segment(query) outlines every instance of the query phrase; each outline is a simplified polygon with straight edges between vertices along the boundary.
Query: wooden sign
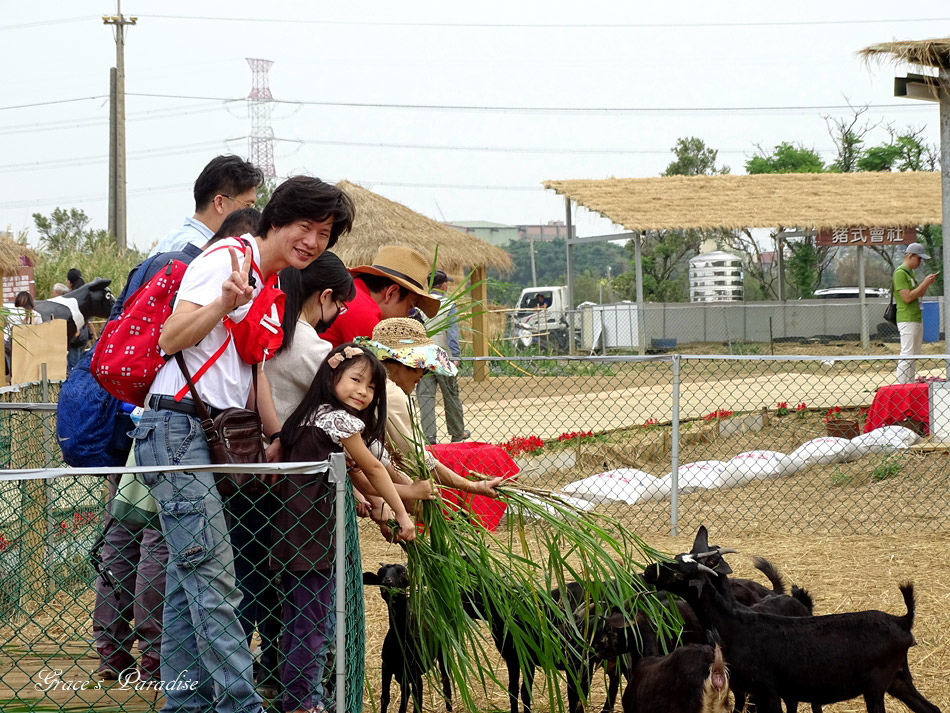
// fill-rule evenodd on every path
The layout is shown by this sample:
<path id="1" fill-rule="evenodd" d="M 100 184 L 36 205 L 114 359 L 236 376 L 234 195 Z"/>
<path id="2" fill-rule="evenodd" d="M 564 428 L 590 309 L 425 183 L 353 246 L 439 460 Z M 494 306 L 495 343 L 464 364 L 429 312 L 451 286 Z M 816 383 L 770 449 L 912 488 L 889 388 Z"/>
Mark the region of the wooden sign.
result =
<path id="1" fill-rule="evenodd" d="M 65 320 L 52 320 L 48 322 L 34 325 L 17 325 L 12 327 L 11 348 L 11 384 L 20 384 L 39 380 L 42 372 L 41 366 L 44 362 L 47 366 L 47 378 L 52 381 L 66 379 L 66 363 L 67 345 Z"/>
<path id="2" fill-rule="evenodd" d="M 21 266 L 15 274 L 2 276 L 2 301 L 5 303 L 13 303 L 17 294 L 22 291 L 28 291 L 34 299 L 36 298 L 34 286 L 34 276 L 33 267 L 27 266 Z"/>
<path id="3" fill-rule="evenodd" d="M 818 231 L 815 241 L 816 246 L 884 246 L 915 243 L 917 239 L 916 228 L 912 226 L 896 227 L 878 227 L 853 226 L 844 228 L 823 228 Z"/>

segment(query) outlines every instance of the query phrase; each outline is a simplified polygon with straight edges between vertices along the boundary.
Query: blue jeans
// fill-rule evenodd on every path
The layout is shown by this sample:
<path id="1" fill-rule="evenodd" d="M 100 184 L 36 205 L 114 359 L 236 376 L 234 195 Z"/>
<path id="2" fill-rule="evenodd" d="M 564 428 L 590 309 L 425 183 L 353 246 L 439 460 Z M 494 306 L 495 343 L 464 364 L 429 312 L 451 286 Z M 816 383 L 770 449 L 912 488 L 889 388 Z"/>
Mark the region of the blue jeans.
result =
<path id="1" fill-rule="evenodd" d="M 169 553 L 167 567 L 161 665 L 166 697 L 163 713 L 206 711 L 212 707 L 218 713 L 261 713 L 261 700 L 253 686 L 252 658 L 236 611 L 242 595 L 235 585 L 233 557 L 222 504 L 211 472 L 147 473 L 144 478 L 159 506 L 159 516 Z M 141 466 L 203 464 L 211 463 L 209 449 L 197 418 L 171 410 L 148 411 L 131 434 L 135 442 L 136 460 Z M 197 683 L 195 691 L 188 688 L 190 683 Z M 182 686 L 173 685 L 175 681 L 186 681 Z"/>

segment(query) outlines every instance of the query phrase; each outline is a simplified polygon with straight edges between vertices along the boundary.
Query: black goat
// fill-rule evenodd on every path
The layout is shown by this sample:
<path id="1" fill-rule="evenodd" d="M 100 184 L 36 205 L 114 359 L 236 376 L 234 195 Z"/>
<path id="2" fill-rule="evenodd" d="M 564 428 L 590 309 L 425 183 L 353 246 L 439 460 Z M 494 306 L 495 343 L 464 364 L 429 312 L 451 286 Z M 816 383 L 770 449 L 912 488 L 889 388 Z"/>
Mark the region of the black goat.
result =
<path id="1" fill-rule="evenodd" d="M 720 647 L 700 644 L 688 644 L 673 650 L 669 655 L 642 657 L 634 666 L 630 683 L 625 690 L 622 701 L 624 713 L 728 713 L 731 709 L 728 703 L 729 685 L 729 676 Z"/>
<path id="2" fill-rule="evenodd" d="M 595 662 L 603 661 L 608 671 L 607 701 L 601 713 L 608 713 L 613 709 L 618 689 L 619 677 L 612 675 L 610 667 L 614 661 L 623 661 L 626 656 L 628 663 L 620 669 L 628 679 L 640 656 L 656 657 L 680 644 L 694 644 L 703 645 L 707 643 L 707 633 L 690 605 L 677 597 L 667 604 L 676 607 L 684 623 L 678 639 L 660 636 L 649 617 L 640 612 L 634 621 L 617 611 L 607 615 L 592 613 L 582 624 L 583 612 L 576 612 L 578 630 L 591 632 L 590 639 L 591 655 L 579 687 L 587 690 Z M 784 594 L 785 586 L 779 571 L 765 558 L 756 558 L 753 563 L 769 580 L 772 585 L 771 590 L 752 580 L 735 578 L 729 580 L 734 596 L 748 602 L 754 610 L 794 616 L 810 616 L 813 608 L 811 598 L 805 590 L 792 586 L 792 596 Z M 736 694 L 736 709 L 740 711 L 746 696 Z M 819 706 L 814 713 L 820 713 Z"/>
<path id="3" fill-rule="evenodd" d="M 463 604 L 467 613 L 474 619 L 482 619 L 488 622 L 493 640 L 506 665 L 508 676 L 508 689 L 511 713 L 519 713 L 519 690 L 524 713 L 531 713 L 533 681 L 536 669 L 540 664 L 539 657 L 533 652 L 541 648 L 539 642 L 526 642 L 528 646 L 522 646 L 522 656 L 519 656 L 512 630 L 505 618 L 494 606 L 477 592 L 463 592 Z M 564 626 L 550 627 L 562 637 L 560 648 L 563 658 L 554 662 L 558 670 L 567 670 L 568 708 L 569 713 L 575 713 L 582 710 L 581 695 L 578 685 L 578 672 L 583 666 L 580 660 L 587 645 L 575 632 L 566 631 Z M 574 609 L 586 597 L 583 587 L 574 581 L 566 584 L 568 608 Z M 520 631 L 529 634 L 537 631 L 537 626 L 522 620 L 515 620 L 514 624 Z M 544 613 L 549 621 L 556 622 L 563 618 L 563 613 L 548 611 Z M 550 591 L 554 603 L 561 603 L 561 593 L 559 587 Z M 514 591 L 507 593 L 510 598 L 518 594 Z"/>
<path id="4" fill-rule="evenodd" d="M 732 550 L 716 548 L 711 551 L 678 555 L 673 562 L 650 565 L 643 574 L 647 582 L 687 599 L 706 629 L 715 629 L 721 638 L 736 688 L 754 696 L 758 713 L 781 713 L 780 699 L 826 704 L 863 696 L 869 713 L 884 713 L 884 692 L 896 697 L 917 713 L 939 713 L 939 709 L 924 698 L 914 686 L 907 662 L 907 649 L 916 643 L 911 632 L 915 607 L 913 587 L 910 583 L 899 586 L 908 612 L 898 617 L 877 610 L 812 617 L 790 617 L 754 611 L 740 605 L 733 595 L 726 572 L 728 564 L 716 570 L 706 565 L 705 560 L 722 562 L 721 555 Z M 701 528 L 697 540 L 706 538 L 705 528 Z"/>
<path id="5" fill-rule="evenodd" d="M 377 573 L 363 572 L 363 585 L 380 586 L 381 596 L 387 605 L 389 617 L 389 628 L 382 645 L 382 682 L 380 700 L 380 712 L 386 713 L 390 700 L 391 681 L 394 676 L 400 686 L 400 702 L 399 713 L 406 713 L 410 691 L 412 695 L 414 713 L 422 713 L 423 676 L 436 662 L 440 671 L 447 713 L 451 713 L 451 683 L 442 657 L 423 644 L 422 633 L 410 614 L 407 592 L 410 583 L 406 566 L 401 564 L 382 564 Z"/>

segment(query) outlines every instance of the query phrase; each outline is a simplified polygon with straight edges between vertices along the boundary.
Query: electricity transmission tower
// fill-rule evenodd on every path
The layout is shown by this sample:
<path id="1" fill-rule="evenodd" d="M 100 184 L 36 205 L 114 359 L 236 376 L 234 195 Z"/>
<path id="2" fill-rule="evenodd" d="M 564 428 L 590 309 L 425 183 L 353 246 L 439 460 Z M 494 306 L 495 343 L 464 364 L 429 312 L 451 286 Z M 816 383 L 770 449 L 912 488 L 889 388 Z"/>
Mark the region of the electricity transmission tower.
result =
<path id="1" fill-rule="evenodd" d="M 249 160 L 262 171 L 265 178 L 276 178 L 273 145 L 274 134 L 270 122 L 271 113 L 273 108 L 273 97 L 269 87 L 268 72 L 273 63 L 271 60 L 247 58 L 252 71 L 252 86 L 248 99 L 248 108 L 251 120 L 251 131 L 249 139 Z"/>

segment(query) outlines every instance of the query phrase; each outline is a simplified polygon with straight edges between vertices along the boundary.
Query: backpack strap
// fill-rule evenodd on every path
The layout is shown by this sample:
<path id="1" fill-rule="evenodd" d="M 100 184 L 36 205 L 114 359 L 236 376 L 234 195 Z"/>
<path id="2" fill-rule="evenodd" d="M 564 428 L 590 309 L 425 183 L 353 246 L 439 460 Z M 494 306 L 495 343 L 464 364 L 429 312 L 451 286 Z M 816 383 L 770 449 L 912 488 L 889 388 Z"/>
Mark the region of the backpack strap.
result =
<path id="1" fill-rule="evenodd" d="M 200 401 L 197 396 L 194 385 L 218 359 L 224 352 L 230 343 L 231 339 L 231 335 L 229 331 L 227 337 L 219 348 L 209 359 L 196 373 L 193 381 L 188 370 L 185 366 L 184 359 L 180 351 L 175 354 L 179 367 L 187 382 L 187 385 L 178 391 L 175 396 L 175 401 L 180 401 L 187 393 L 191 388 L 193 397 L 196 401 Z"/>

